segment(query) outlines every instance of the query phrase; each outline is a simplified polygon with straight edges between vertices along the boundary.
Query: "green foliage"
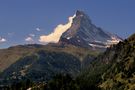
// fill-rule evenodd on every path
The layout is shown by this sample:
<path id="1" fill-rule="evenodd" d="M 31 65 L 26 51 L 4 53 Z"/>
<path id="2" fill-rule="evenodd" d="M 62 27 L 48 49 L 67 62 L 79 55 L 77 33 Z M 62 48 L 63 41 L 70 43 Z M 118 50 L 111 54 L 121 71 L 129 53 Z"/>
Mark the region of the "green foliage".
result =
<path id="1" fill-rule="evenodd" d="M 0 88 L 3 90 L 26 90 L 30 87 L 32 87 L 33 83 L 28 79 L 20 81 L 14 81 L 12 84 L 8 85 L 2 87 L 2 85 Z"/>
<path id="2" fill-rule="evenodd" d="M 110 52 L 111 53 L 114 53 L 112 57 L 108 60 L 113 61 L 112 65 L 111 66 L 102 76 L 103 77 L 102 80 L 101 84 L 99 86 L 104 89 L 107 90 L 134 90 L 135 88 L 135 83 L 130 83 L 135 81 L 135 47 L 134 49 L 135 41 L 135 35 L 132 35 L 132 36 L 123 42 L 121 42 L 115 46 L 113 47 L 112 48 Z M 112 51 L 113 49 L 113 52 Z"/>
<path id="3" fill-rule="evenodd" d="M 50 82 L 49 80 L 48 86 L 48 90 L 80 90 L 79 86 L 76 84 L 75 80 L 72 79 L 70 75 L 66 75 L 58 74 L 60 75 L 56 75 Z"/>
<path id="4" fill-rule="evenodd" d="M 72 77 L 68 75 L 58 74 L 60 75 L 56 75 L 53 79 L 49 81 L 48 86 L 48 90 L 100 90 L 100 88 L 99 88 L 92 82 L 87 82 L 85 81 L 90 81 L 90 80 L 88 77 L 87 80 L 81 80 L 85 78 L 79 77 L 75 79 L 71 78 Z M 95 79 L 97 78 L 95 77 L 94 77 Z"/>
<path id="5" fill-rule="evenodd" d="M 73 76 L 74 76 L 79 73 L 79 72 L 81 69 L 81 63 L 77 58 L 72 55 L 65 53 L 59 52 L 55 53 L 57 52 L 47 52 L 43 50 L 41 50 L 34 55 L 29 56 L 22 58 L 5 70 L 1 75 L 1 77 L 5 79 L 8 78 L 10 79 L 7 81 L 11 81 L 17 78 L 18 79 L 29 78 L 33 80 L 34 81 L 38 81 L 36 80 L 41 81 L 45 80 L 47 81 L 53 77 L 51 76 L 53 76 L 58 73 L 69 73 Z"/>

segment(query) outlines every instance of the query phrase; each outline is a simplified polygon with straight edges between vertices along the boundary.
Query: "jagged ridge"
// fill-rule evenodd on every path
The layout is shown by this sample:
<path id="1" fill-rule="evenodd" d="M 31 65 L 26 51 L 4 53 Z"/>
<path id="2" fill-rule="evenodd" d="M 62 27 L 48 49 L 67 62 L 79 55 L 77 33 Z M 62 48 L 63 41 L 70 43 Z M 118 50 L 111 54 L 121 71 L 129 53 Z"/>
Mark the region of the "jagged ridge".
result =
<path id="1" fill-rule="evenodd" d="M 67 31 L 63 33 L 59 41 L 59 43 L 70 44 L 83 47 L 101 48 L 106 48 L 110 46 L 112 44 L 116 44 L 123 39 L 121 39 L 121 38 L 116 35 L 106 32 L 100 28 L 94 25 L 87 15 L 83 12 L 81 11 L 77 11 L 76 14 L 75 18 L 74 16 L 73 22 L 71 26 Z"/>

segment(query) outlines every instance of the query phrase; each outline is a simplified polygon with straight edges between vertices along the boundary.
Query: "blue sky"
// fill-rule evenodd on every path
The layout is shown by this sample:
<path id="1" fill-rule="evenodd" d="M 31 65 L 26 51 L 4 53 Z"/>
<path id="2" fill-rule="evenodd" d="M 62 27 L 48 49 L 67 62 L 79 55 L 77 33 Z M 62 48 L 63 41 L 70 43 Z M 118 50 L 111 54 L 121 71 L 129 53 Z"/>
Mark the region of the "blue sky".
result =
<path id="1" fill-rule="evenodd" d="M 123 38 L 125 38 L 135 32 L 135 0 L 0 0 L 0 39 L 4 42 L 0 42 L 0 48 L 3 48 L 8 47 L 13 45 L 29 43 L 25 41 L 26 38 L 30 36 L 34 38 L 34 43 L 39 43 L 38 40 L 40 35 L 48 34 L 51 33 L 58 24 L 64 24 L 68 21 L 68 17 L 73 15 L 74 14 L 76 10 L 82 10 L 88 14 L 94 24 L 104 29 L 105 30 L 116 34 Z M 3 40 L 6 39 L 6 42 Z M 38 30 L 36 29 L 40 29 L 40 31 Z"/>

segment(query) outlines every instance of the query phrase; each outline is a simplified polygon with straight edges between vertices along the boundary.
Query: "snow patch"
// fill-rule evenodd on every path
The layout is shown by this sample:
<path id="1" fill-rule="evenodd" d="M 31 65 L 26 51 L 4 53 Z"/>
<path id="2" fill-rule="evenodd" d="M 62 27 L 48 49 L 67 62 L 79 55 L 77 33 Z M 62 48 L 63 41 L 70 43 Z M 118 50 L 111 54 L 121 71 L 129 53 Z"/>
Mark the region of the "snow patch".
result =
<path id="1" fill-rule="evenodd" d="M 67 37 L 68 40 L 72 38 L 71 37 Z"/>
<path id="2" fill-rule="evenodd" d="M 119 43 L 121 40 L 122 42 L 122 40 L 115 37 L 111 37 L 111 40 L 107 40 L 106 44 L 108 48 L 110 45 L 111 45 Z"/>
<path id="3" fill-rule="evenodd" d="M 104 46 L 93 44 L 89 43 L 90 46 L 95 47 L 102 48 L 106 48 L 106 46 Z"/>

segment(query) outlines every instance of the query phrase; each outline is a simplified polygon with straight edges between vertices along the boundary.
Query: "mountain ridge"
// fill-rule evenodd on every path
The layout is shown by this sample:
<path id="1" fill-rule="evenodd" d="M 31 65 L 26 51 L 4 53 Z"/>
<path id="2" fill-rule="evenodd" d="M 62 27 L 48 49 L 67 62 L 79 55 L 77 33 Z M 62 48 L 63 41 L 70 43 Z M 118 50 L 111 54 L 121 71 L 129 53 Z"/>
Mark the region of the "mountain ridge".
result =
<path id="1" fill-rule="evenodd" d="M 105 31 L 98 27 L 93 24 L 91 20 L 90 20 L 88 15 L 87 15 L 82 11 L 77 10 L 71 26 L 68 30 L 63 33 L 59 41 L 59 43 L 70 44 L 77 46 L 85 47 L 90 48 L 106 48 L 110 46 L 112 44 L 116 44 L 120 41 L 122 41 L 122 39 L 116 35 Z"/>

